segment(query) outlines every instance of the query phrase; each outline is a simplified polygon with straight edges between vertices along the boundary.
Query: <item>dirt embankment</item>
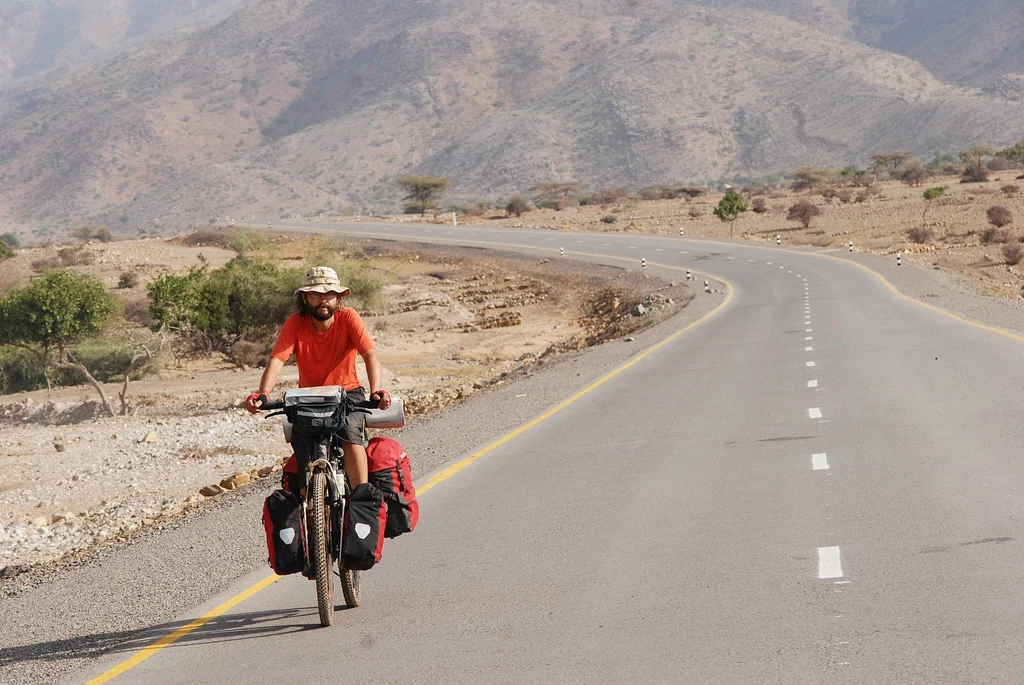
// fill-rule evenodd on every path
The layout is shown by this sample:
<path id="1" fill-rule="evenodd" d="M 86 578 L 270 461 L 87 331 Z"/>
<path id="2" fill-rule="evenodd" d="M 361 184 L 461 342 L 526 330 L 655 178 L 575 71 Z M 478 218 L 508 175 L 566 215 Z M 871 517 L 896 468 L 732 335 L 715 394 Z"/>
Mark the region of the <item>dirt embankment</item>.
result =
<path id="1" fill-rule="evenodd" d="M 0 403 L 0 460 L 0 574 L 10 576 L 166 521 L 224 491 L 277 475 L 286 452 L 278 422 L 252 417 L 240 408 L 240 400 L 257 385 L 260 369 L 243 370 L 209 361 L 165 369 L 161 375 L 131 384 L 132 412 L 128 416 L 94 418 L 99 408 L 87 386 L 5 396 Z M 362 313 L 380 351 L 387 388 L 405 398 L 412 421 L 529 370 L 537 362 L 561 352 L 611 340 L 662 320 L 687 304 L 694 295 L 685 284 L 667 283 L 634 271 L 461 248 L 418 246 L 411 248 L 360 241 L 364 256 L 386 277 L 387 310 Z M 96 275 L 116 282 L 116 273 L 130 265 L 150 264 L 147 277 L 166 265 L 184 269 L 200 251 L 149 239 L 99 246 L 102 258 L 89 267 Z M 296 368 L 286 367 L 277 390 L 296 386 Z"/>

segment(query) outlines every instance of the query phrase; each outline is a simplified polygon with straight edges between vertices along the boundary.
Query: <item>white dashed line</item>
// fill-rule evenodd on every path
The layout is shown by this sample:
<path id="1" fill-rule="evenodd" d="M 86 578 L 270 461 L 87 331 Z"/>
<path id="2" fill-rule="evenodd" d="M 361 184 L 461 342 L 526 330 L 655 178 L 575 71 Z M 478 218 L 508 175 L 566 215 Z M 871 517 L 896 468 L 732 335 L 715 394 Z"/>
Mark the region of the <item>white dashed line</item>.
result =
<path id="1" fill-rule="evenodd" d="M 805 341 L 812 341 L 813 337 L 814 336 L 806 336 L 805 339 Z"/>
<path id="2" fill-rule="evenodd" d="M 630 245 L 629 247 L 628 245 L 628 249 L 637 249 L 637 246 Z"/>
<path id="3" fill-rule="evenodd" d="M 809 388 L 814 388 L 818 387 L 818 381 L 816 380 L 809 380 L 807 386 Z"/>
<path id="4" fill-rule="evenodd" d="M 663 249 L 659 248 L 655 248 L 655 251 L 658 252 L 663 252 Z"/>
<path id="5" fill-rule="evenodd" d="M 843 577 L 841 562 L 840 548 L 836 546 L 831 547 L 818 547 L 819 565 L 818 575 L 819 579 L 824 579 L 839 578 Z"/>
<path id="6" fill-rule="evenodd" d="M 809 418 L 814 419 L 818 419 L 822 418 L 822 414 L 820 408 L 808 408 Z"/>
<path id="7" fill-rule="evenodd" d="M 604 243 L 603 246 L 610 246 L 612 245 L 608 243 Z"/>
<path id="8" fill-rule="evenodd" d="M 807 368 L 808 367 L 815 367 L 815 362 L 811 361 L 810 361 L 806 363 Z"/>
<path id="9" fill-rule="evenodd" d="M 747 262 L 752 263 L 755 261 L 752 259 L 748 259 Z"/>
<path id="10" fill-rule="evenodd" d="M 812 329 L 807 327 L 806 332 L 812 332 Z"/>
<path id="11" fill-rule="evenodd" d="M 825 453 L 812 454 L 812 466 L 813 470 L 829 470 L 829 466 L 827 460 L 827 454 Z"/>
<path id="12" fill-rule="evenodd" d="M 771 265 L 774 263 L 770 262 L 766 262 L 767 265 Z"/>
<path id="13" fill-rule="evenodd" d="M 813 351 L 813 347 L 811 346 L 806 346 L 805 348 L 805 352 L 808 352 Z"/>

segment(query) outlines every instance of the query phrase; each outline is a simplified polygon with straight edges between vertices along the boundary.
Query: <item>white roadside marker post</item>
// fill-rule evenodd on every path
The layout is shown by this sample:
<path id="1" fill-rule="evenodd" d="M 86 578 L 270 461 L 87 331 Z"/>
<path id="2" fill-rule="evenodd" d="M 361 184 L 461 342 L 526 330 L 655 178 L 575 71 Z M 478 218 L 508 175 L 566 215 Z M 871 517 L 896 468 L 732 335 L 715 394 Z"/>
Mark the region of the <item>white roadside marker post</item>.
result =
<path id="1" fill-rule="evenodd" d="M 693 280 L 692 277 L 690 269 L 688 268 L 686 271 L 686 280 Z"/>
<path id="2" fill-rule="evenodd" d="M 901 253 L 897 252 L 897 258 L 896 260 L 897 266 L 901 266 L 902 262 L 902 257 Z"/>
<path id="3" fill-rule="evenodd" d="M 564 253 L 565 255 L 564 247 L 560 247 L 560 256 L 564 256 Z"/>
<path id="4" fill-rule="evenodd" d="M 852 239 L 848 243 L 848 248 L 849 252 L 853 252 L 854 251 Z"/>
<path id="5" fill-rule="evenodd" d="M 684 236 L 684 229 L 683 227 L 679 227 L 679 236 L 682 237 Z"/>
<path id="6" fill-rule="evenodd" d="M 781 234 L 777 234 L 776 239 L 776 243 L 777 245 L 781 245 Z"/>
<path id="7" fill-rule="evenodd" d="M 644 258 L 642 258 L 641 263 L 641 268 L 644 269 L 646 268 L 646 259 Z"/>
<path id="8" fill-rule="evenodd" d="M 711 293 L 711 289 L 708 280 L 704 279 L 704 290 L 706 294 L 710 294 Z"/>
<path id="9" fill-rule="evenodd" d="M 452 222 L 453 226 L 457 226 L 457 214 L 456 212 L 452 212 Z"/>

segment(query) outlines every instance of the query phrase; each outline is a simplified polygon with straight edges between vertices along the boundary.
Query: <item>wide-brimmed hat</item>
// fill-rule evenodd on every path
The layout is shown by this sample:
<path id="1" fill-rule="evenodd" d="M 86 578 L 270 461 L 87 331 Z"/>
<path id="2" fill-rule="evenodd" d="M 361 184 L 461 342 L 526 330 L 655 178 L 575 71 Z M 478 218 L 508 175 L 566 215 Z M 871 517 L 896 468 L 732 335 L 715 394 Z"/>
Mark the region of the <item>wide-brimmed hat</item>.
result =
<path id="1" fill-rule="evenodd" d="M 316 266 L 307 271 L 300 287 L 296 289 L 295 294 L 302 292 L 315 292 L 319 293 L 336 292 L 341 296 L 350 294 L 350 289 L 341 285 L 335 270 L 329 267 L 321 266 Z"/>

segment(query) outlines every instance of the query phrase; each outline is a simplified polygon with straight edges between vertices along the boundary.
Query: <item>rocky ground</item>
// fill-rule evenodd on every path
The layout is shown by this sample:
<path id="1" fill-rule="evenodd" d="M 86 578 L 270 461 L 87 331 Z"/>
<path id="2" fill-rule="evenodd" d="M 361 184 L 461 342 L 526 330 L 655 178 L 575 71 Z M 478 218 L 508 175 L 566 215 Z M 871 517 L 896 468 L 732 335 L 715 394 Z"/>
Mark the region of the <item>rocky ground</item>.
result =
<path id="1" fill-rule="evenodd" d="M 240 400 L 257 385 L 260 369 L 243 370 L 208 361 L 166 369 L 159 376 L 132 383 L 130 416 L 98 418 L 92 389 L 79 387 L 4 396 L 0 405 L 0 577 L 12 577 L 108 541 L 128 538 L 144 527 L 163 524 L 225 492 L 277 477 L 287 452 L 278 421 L 253 417 L 240 408 Z M 685 284 L 668 283 L 620 269 L 506 254 L 481 259 L 479 250 L 418 246 L 410 253 L 397 246 L 360 243 L 360 248 L 388 278 L 386 312 L 366 312 L 364 318 L 380 349 L 387 387 L 406 400 L 412 422 L 528 370 L 548 356 L 625 335 L 665 319 L 694 297 Z M 199 252 L 160 240 L 111 243 L 91 268 L 97 275 L 146 262 L 184 268 Z M 295 367 L 286 367 L 277 389 L 296 386 Z"/>

